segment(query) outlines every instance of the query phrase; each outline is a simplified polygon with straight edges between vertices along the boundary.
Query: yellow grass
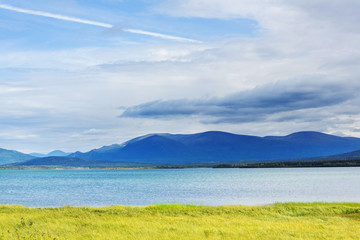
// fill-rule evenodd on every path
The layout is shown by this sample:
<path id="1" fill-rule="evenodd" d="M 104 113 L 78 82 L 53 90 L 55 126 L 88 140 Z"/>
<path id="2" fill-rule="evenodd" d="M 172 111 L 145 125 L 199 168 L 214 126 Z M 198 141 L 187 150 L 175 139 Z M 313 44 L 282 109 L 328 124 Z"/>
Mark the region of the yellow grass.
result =
<path id="1" fill-rule="evenodd" d="M 100 208 L 78 207 L 44 208 L 35 209 L 18 206 L 0 206 L 0 239 L 91 239 L 137 239 L 141 240 L 154 239 L 259 239 L 322 239 L 326 240 L 337 239 L 360 239 L 360 203 L 351 204 L 339 203 L 313 203 L 309 204 L 291 203 L 256 207 L 236 206 L 212 207 L 181 205 L 157 205 L 145 207 L 127 207 L 117 206 Z"/>

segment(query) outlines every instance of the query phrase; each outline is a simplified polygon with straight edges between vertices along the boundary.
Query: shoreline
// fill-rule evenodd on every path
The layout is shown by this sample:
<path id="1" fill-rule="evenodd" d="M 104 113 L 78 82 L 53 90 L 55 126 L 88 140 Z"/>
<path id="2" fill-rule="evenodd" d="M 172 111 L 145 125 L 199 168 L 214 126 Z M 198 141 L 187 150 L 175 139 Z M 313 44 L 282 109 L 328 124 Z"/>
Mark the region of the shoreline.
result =
<path id="1" fill-rule="evenodd" d="M 358 207 L 360 208 L 360 202 L 334 202 L 317 201 L 313 202 L 276 202 L 267 204 L 251 205 L 236 204 L 226 205 L 208 205 L 186 204 L 153 204 L 141 206 L 121 205 L 92 206 L 85 206 L 87 205 L 79 206 L 66 205 L 60 206 L 38 207 L 32 207 L 26 206 L 19 204 L 0 204 L 0 209 L 4 207 L 16 207 L 32 209 L 48 209 L 69 208 L 87 208 L 91 209 L 112 208 L 148 208 L 159 209 L 176 208 L 180 207 L 181 208 L 187 208 L 191 209 L 200 208 L 216 208 L 239 207 L 250 208 L 254 207 L 255 208 L 264 207 L 287 206 L 317 206 L 322 205 L 320 206 L 338 205 Z"/>
<path id="2" fill-rule="evenodd" d="M 107 170 L 130 169 L 174 169 L 197 168 L 310 168 L 327 167 L 325 168 L 334 167 L 360 167 L 360 159 L 354 158 L 356 159 L 322 159 L 318 160 L 298 159 L 289 159 L 262 161 L 251 160 L 238 162 L 231 162 L 213 163 L 215 162 L 201 163 L 175 164 L 171 163 L 162 164 L 148 163 L 135 163 L 114 162 L 110 161 L 104 164 L 84 164 L 72 163 L 68 164 L 64 163 L 57 164 L 49 162 L 42 164 L 27 164 L 22 162 L 20 163 L 6 164 L 0 165 L 0 170 L 63 170 L 70 169 L 74 170 L 91 169 Z"/>
<path id="3" fill-rule="evenodd" d="M 296 168 L 327 167 L 325 168 L 334 167 L 360 167 L 360 159 L 338 159 L 334 160 L 319 160 L 313 161 L 291 160 L 282 160 L 263 162 L 247 162 L 213 163 L 202 163 L 180 164 L 164 164 L 154 165 L 138 164 L 138 166 L 117 166 L 110 162 L 109 165 L 77 166 L 49 165 L 0 165 L 0 170 L 68 170 L 92 170 L 90 169 L 99 170 L 114 170 L 137 169 L 174 169 L 197 168 Z"/>

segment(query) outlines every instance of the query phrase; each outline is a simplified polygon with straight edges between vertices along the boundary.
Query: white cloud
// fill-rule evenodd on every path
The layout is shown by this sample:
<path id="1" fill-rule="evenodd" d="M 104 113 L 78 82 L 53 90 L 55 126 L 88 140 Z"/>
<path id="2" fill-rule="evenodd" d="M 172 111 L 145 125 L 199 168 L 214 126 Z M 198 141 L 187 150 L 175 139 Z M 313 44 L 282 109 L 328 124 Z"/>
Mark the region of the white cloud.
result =
<path id="1" fill-rule="evenodd" d="M 37 90 L 33 88 L 19 87 L 15 87 L 3 85 L 0 85 L 0 94 L 12 93 L 21 92 L 25 92 L 35 90 Z"/>

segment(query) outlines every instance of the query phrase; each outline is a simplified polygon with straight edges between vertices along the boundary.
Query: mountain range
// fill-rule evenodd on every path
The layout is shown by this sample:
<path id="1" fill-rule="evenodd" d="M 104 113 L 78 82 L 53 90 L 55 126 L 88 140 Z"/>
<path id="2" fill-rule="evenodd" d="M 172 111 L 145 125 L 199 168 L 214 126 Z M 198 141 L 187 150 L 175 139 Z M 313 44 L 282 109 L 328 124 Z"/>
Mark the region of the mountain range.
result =
<path id="1" fill-rule="evenodd" d="M 299 132 L 284 136 L 271 136 L 263 137 L 244 135 L 239 135 L 225 132 L 212 131 L 194 134 L 151 134 L 135 138 L 122 144 L 115 144 L 86 152 L 76 152 L 60 158 L 37 158 L 27 155 L 20 155 L 16 157 L 3 159 L 0 150 L 0 164 L 18 163 L 22 161 L 24 165 L 28 160 L 32 159 L 31 165 L 46 164 L 46 159 L 50 162 L 56 160 L 57 164 L 61 163 L 66 165 L 66 162 L 71 162 L 73 166 L 77 160 L 81 166 L 92 165 L 103 165 L 107 163 L 110 165 L 127 165 L 131 164 L 140 165 L 165 165 L 188 164 L 212 164 L 238 162 L 239 163 L 247 163 L 266 162 L 279 160 L 290 161 L 298 159 L 306 159 L 337 155 L 338 159 L 344 152 L 353 157 L 359 152 L 353 152 L 360 150 L 360 138 L 348 137 L 342 137 L 316 132 Z M 93 160 L 93 162 L 86 161 L 84 160 Z"/>
<path id="2" fill-rule="evenodd" d="M 296 159 L 325 156 L 344 153 L 360 149 L 360 139 L 351 137 L 340 137 L 317 132 L 300 132 L 281 137 L 277 136 L 257 137 L 258 136 L 239 135 L 223 132 L 213 131 L 195 134 L 152 134 L 139 137 L 131 140 L 120 145 L 113 145 L 104 147 L 83 153 L 79 152 L 68 155 L 71 157 L 98 160 L 125 162 L 129 161 L 142 163 L 167 164 L 219 163 L 224 162 L 245 162 L 268 161 L 280 159 Z"/>

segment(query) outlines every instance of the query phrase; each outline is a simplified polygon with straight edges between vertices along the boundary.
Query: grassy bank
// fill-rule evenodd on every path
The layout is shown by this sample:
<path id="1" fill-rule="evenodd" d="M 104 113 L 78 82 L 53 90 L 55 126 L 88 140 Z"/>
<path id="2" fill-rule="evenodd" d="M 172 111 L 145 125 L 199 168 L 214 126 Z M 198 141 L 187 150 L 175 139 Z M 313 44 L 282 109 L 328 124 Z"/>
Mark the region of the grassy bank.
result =
<path id="1" fill-rule="evenodd" d="M 360 203 L 333 203 L 329 204 L 321 203 L 302 204 L 298 202 L 255 207 L 238 206 L 212 207 L 175 205 L 159 205 L 144 207 L 123 207 L 119 206 L 99 208 L 77 207 L 46 208 L 40 209 L 27 208 L 19 206 L 0 206 L 0 239 L 137 239 L 141 240 L 152 239 L 272 239 L 360 239 Z"/>

